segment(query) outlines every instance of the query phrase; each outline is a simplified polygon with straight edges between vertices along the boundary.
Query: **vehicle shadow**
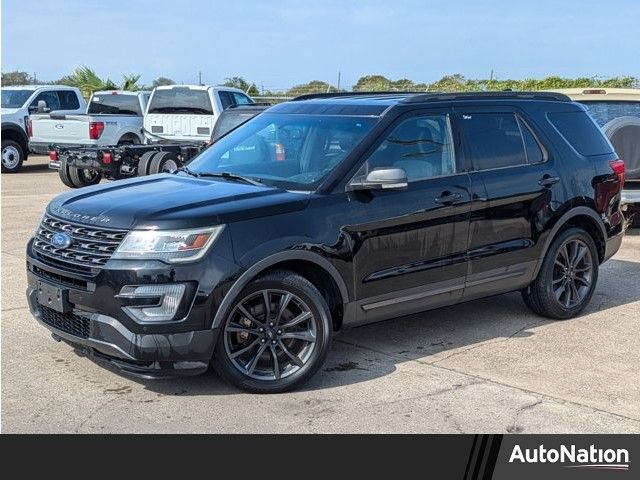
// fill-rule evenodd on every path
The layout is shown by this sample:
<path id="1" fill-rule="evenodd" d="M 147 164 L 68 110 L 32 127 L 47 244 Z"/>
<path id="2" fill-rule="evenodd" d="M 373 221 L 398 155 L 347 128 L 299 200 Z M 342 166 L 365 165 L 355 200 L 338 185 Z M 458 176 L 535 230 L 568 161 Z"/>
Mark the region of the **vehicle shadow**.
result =
<path id="1" fill-rule="evenodd" d="M 434 364 L 460 352 L 490 342 L 506 341 L 515 337 L 528 337 L 536 334 L 533 328 L 552 328 L 556 322 L 533 314 L 524 304 L 519 293 L 510 293 L 343 331 L 335 336 L 332 349 L 324 366 L 300 391 L 309 391 L 333 388 L 371 380 L 385 376 L 395 371 L 398 364 L 409 361 L 418 361 L 428 364 Z M 596 291 L 583 315 L 605 310 L 640 300 L 640 263 L 614 259 L 603 265 Z M 136 380 L 149 390 L 166 395 L 224 395 L 241 393 L 236 389 L 229 386 L 212 371 L 198 377 L 155 381 Z M 629 288 L 616 288 L 620 278 L 628 279 Z"/>
<path id="2" fill-rule="evenodd" d="M 28 173 L 33 173 L 37 172 L 40 173 L 45 171 L 49 171 L 54 172 L 54 170 L 50 169 L 48 163 L 31 163 L 27 161 L 22 166 L 19 172 L 10 175 L 22 175 Z"/>

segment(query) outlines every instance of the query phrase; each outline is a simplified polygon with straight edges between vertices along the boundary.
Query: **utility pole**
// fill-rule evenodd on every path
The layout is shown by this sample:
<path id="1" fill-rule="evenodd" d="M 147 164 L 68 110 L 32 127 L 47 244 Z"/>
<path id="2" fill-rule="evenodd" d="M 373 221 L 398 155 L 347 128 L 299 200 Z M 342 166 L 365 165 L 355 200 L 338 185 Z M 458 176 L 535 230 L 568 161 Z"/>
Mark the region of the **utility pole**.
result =
<path id="1" fill-rule="evenodd" d="M 33 75 L 34 83 L 35 84 L 37 84 L 37 75 L 35 71 Z"/>
<path id="2" fill-rule="evenodd" d="M 495 70 L 491 69 L 490 74 L 490 81 L 493 81 L 494 77 L 494 71 Z"/>
<path id="3" fill-rule="evenodd" d="M 341 73 L 338 69 L 337 80 L 337 90 L 340 91 L 341 77 Z"/>
<path id="4" fill-rule="evenodd" d="M 199 85 L 202 85 L 202 73 L 200 70 L 198 73 L 199 83 Z"/>

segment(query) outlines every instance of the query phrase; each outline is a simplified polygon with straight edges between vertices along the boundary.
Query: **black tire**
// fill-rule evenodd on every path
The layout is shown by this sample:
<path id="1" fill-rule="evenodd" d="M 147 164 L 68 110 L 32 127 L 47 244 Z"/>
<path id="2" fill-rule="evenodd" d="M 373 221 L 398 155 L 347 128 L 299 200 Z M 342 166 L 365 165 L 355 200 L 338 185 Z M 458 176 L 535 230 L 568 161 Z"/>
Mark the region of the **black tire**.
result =
<path id="1" fill-rule="evenodd" d="M 102 174 L 94 170 L 79 169 L 75 167 L 68 167 L 69 176 L 73 184 L 78 188 L 94 185 L 98 184 L 102 178 Z"/>
<path id="2" fill-rule="evenodd" d="M 19 143 L 9 139 L 5 140 L 3 139 L 1 143 L 2 154 L 1 161 L 1 169 L 2 173 L 16 173 L 21 169 L 25 156 L 23 148 L 21 147 Z"/>
<path id="3" fill-rule="evenodd" d="M 158 152 L 153 158 L 150 165 L 149 170 L 149 174 L 154 174 L 166 172 L 172 172 L 178 169 L 180 165 L 178 158 L 173 152 Z"/>
<path id="4" fill-rule="evenodd" d="M 213 367 L 225 380 L 239 388 L 253 393 L 276 393 L 291 390 L 309 379 L 323 364 L 329 351 L 333 333 L 330 310 L 325 299 L 315 286 L 305 278 L 289 271 L 277 271 L 258 278 L 245 287 L 226 314 L 218 336 Z M 246 308 L 253 320 L 241 313 L 238 305 L 247 305 L 257 301 L 255 309 Z M 248 359 L 242 367 L 242 357 L 237 353 L 252 345 L 255 350 L 247 350 Z M 264 291 L 268 291 L 270 320 L 266 321 Z M 298 322 L 294 328 L 295 320 L 305 316 L 309 316 L 308 320 Z M 292 339 L 291 334 L 304 336 L 305 340 Z M 260 325 L 264 326 L 267 331 L 260 334 Z M 287 294 L 290 298 L 289 302 L 282 301 Z M 298 331 L 307 324 L 309 330 Z M 255 370 L 250 371 L 253 362 Z M 283 304 L 291 308 L 281 308 Z M 235 353 L 237 360 L 231 359 Z M 246 335 L 246 340 L 239 336 Z M 243 328 L 237 330 L 236 325 Z"/>
<path id="5" fill-rule="evenodd" d="M 145 176 L 149 174 L 149 169 L 152 157 L 159 152 L 153 151 L 146 152 L 139 158 L 137 168 L 137 176 Z"/>
<path id="6" fill-rule="evenodd" d="M 63 184 L 71 188 L 78 188 L 73 182 L 69 174 L 69 168 L 66 158 L 62 158 L 60 161 L 60 167 L 58 171 L 59 176 Z"/>
<path id="7" fill-rule="evenodd" d="M 521 292 L 525 303 L 531 310 L 539 315 L 553 319 L 566 319 L 575 317 L 589 304 L 597 283 L 599 266 L 599 258 L 594 240 L 584 229 L 573 227 L 561 232 L 554 240 L 549 248 L 537 277 L 528 287 Z M 581 258 L 573 266 L 571 259 Z M 566 262 L 567 266 L 563 267 Z"/>

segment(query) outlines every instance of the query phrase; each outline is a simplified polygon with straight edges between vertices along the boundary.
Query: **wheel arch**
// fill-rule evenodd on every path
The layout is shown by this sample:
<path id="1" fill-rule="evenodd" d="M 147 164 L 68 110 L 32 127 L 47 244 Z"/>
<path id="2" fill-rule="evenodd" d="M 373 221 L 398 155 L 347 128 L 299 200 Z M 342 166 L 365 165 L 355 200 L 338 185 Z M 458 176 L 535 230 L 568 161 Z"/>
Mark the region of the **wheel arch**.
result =
<path id="1" fill-rule="evenodd" d="M 594 210 L 585 206 L 580 206 L 572 209 L 560 217 L 551 230 L 545 241 L 541 256 L 536 267 L 533 277 L 537 276 L 550 246 L 553 241 L 561 231 L 571 227 L 579 227 L 587 231 L 593 238 L 597 248 L 600 263 L 604 262 L 607 234 L 607 232 L 603 221 Z"/>
<path id="2" fill-rule="evenodd" d="M 271 255 L 257 262 L 248 269 L 238 278 L 225 295 L 213 319 L 212 328 L 216 328 L 220 326 L 233 301 L 244 288 L 254 279 L 270 271 L 277 270 L 290 270 L 303 276 L 313 283 L 328 300 L 330 309 L 334 319 L 334 329 L 339 329 L 342 322 L 343 305 L 349 302 L 348 290 L 344 281 L 335 267 L 325 258 L 317 254 L 302 250 L 291 250 Z"/>
<path id="3" fill-rule="evenodd" d="M 11 123 L 3 123 L 1 129 L 1 134 L 3 139 L 7 139 L 15 141 L 20 145 L 23 151 L 23 154 L 26 160 L 29 153 L 28 138 L 25 132 L 18 125 Z"/>
<path id="4" fill-rule="evenodd" d="M 139 135 L 132 131 L 126 131 L 122 132 L 117 143 L 120 144 L 124 142 L 130 142 L 133 144 L 139 144 L 143 143 Z"/>

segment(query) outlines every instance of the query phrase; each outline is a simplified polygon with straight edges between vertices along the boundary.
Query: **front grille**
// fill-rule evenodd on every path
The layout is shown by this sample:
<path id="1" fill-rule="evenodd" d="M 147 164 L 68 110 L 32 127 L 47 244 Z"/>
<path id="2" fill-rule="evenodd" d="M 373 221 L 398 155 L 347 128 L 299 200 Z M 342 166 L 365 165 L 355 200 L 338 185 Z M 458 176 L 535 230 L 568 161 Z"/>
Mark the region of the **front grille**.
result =
<path id="1" fill-rule="evenodd" d="M 66 333 L 83 338 L 88 338 L 90 334 L 90 319 L 71 313 L 64 314 L 42 305 L 38 305 L 38 309 L 40 314 L 40 319 L 46 324 Z"/>
<path id="2" fill-rule="evenodd" d="M 47 215 L 43 220 L 38 229 L 33 244 L 33 248 L 36 254 L 44 261 L 55 266 L 84 273 L 91 273 L 105 265 L 127 234 L 127 230 L 102 229 L 89 226 L 70 223 Z M 51 243 L 51 237 L 57 233 L 64 233 L 70 236 L 72 240 L 71 245 L 65 249 L 55 248 Z"/>

